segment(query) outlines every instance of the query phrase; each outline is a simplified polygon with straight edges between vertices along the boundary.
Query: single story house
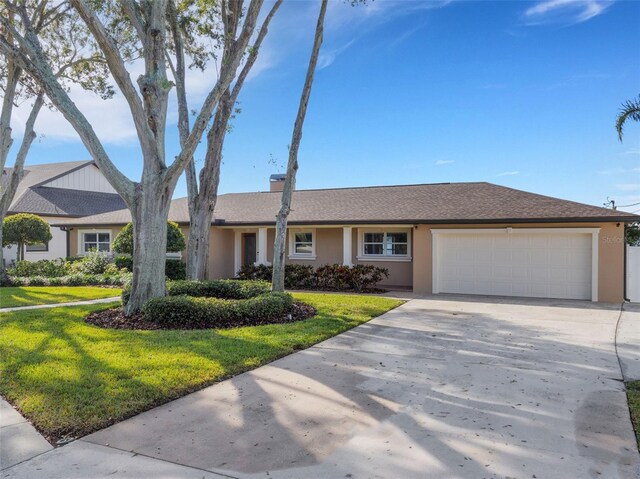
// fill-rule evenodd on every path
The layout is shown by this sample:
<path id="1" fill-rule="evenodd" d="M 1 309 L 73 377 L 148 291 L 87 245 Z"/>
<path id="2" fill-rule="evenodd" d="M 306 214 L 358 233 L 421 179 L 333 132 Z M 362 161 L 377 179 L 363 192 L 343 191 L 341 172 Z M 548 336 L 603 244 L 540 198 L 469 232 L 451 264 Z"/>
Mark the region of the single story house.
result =
<path id="1" fill-rule="evenodd" d="M 83 217 L 126 208 L 125 203 L 102 174 L 93 161 L 75 161 L 25 166 L 23 177 L 17 188 L 16 193 L 8 211 L 8 215 L 19 213 L 31 213 L 40 216 L 50 224 L 71 218 Z M 59 228 L 51 228 L 52 239 L 48 244 L 26 245 L 24 259 L 32 261 L 71 256 L 68 246 L 67 233 Z M 3 258 L 7 266 L 16 260 L 17 254 L 17 245 L 11 245 L 3 249 Z M 8 178 L 11 173 L 10 167 L 3 172 L 3 177 Z"/>
<path id="2" fill-rule="evenodd" d="M 449 293 L 575 299 L 617 302 L 625 297 L 625 224 L 639 220 L 637 215 L 540 195 L 484 182 L 476 182 L 306 190 L 294 191 L 289 223 L 286 262 L 294 264 L 371 264 L 388 268 L 390 275 L 383 284 L 426 294 Z M 271 264 L 275 234 L 275 217 L 281 201 L 282 175 L 272 175 L 270 191 L 221 195 L 218 199 L 211 228 L 209 278 L 230 278 L 247 263 Z M 70 255 L 80 255 L 93 248 L 106 249 L 118 232 L 131 218 L 127 209 L 56 222 L 69 231 Z M 189 221 L 187 199 L 173 200 L 169 215 L 188 235 Z"/>

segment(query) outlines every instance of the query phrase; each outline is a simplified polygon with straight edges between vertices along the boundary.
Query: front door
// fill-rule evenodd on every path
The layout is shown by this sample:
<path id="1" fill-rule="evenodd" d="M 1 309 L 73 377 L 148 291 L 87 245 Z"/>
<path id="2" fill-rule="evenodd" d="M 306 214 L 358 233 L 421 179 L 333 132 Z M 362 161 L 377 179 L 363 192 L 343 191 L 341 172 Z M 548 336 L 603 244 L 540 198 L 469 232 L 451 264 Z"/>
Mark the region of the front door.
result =
<path id="1" fill-rule="evenodd" d="M 243 266 L 253 265 L 256 261 L 256 233 L 244 233 L 243 236 Z"/>

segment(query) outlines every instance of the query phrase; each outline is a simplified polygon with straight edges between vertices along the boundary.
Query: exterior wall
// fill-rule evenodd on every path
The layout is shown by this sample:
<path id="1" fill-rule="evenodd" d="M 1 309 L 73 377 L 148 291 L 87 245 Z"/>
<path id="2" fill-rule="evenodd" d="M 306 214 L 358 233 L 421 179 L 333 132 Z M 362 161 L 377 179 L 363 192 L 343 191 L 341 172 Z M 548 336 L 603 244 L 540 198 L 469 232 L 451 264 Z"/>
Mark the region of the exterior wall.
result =
<path id="1" fill-rule="evenodd" d="M 285 264 L 302 264 L 317 267 L 328 264 L 343 264 L 343 227 L 310 228 L 315 230 L 316 236 L 315 240 L 316 256 L 315 260 L 295 258 L 289 258 L 289 239 L 287 235 Z M 360 261 L 356 260 L 357 252 L 357 229 L 355 226 L 352 231 L 353 237 L 353 243 L 352 260 L 353 264 L 369 264 L 389 269 L 390 277 L 379 284 L 383 285 L 411 288 L 412 284 L 413 267 L 411 261 L 402 262 L 388 261 Z M 267 228 L 267 262 L 272 265 L 273 259 L 275 236 L 275 228 Z M 229 248 L 231 265 L 230 269 L 233 270 L 233 255 L 234 247 L 232 239 Z M 224 255 L 223 251 L 216 253 L 212 250 L 209 255 Z M 255 229 L 238 229 L 239 231 L 258 231 Z M 225 229 L 213 227 L 214 230 Z M 304 229 L 296 226 L 294 229 Z"/>
<path id="2" fill-rule="evenodd" d="M 56 227 L 51 227 L 52 240 L 49 243 L 47 251 L 25 251 L 24 259 L 30 261 L 36 261 L 46 259 L 47 260 L 66 257 L 67 253 L 67 236 L 65 232 Z M 62 219 L 67 219 L 63 217 L 41 217 L 49 224 L 57 222 Z M 14 252 L 16 249 L 14 246 Z"/>
<path id="3" fill-rule="evenodd" d="M 414 292 L 422 294 L 432 294 L 432 238 L 431 229 L 472 229 L 513 227 L 514 228 L 601 228 L 598 240 L 598 300 L 602 302 L 619 302 L 624 300 L 624 225 L 619 223 L 539 223 L 537 224 L 517 224 L 447 225 L 420 225 L 414 230 L 413 241 L 414 254 L 413 259 L 413 286 Z"/>
<path id="4" fill-rule="evenodd" d="M 413 254 L 413 239 L 411 240 L 412 247 L 409 253 L 412 259 L 408 261 L 370 261 L 357 259 L 358 249 L 358 228 L 353 226 L 352 235 L 352 260 L 353 264 L 372 265 L 389 269 L 389 277 L 380 282 L 381 286 L 408 288 L 412 288 L 413 282 L 413 265 L 415 261 Z M 413 237 L 413 231 L 408 233 Z"/>
<path id="5" fill-rule="evenodd" d="M 82 168 L 42 185 L 42 186 L 68 189 L 100 192 L 107 193 L 117 193 L 98 168 L 94 165 L 89 165 Z"/>
<path id="6" fill-rule="evenodd" d="M 230 229 L 212 227 L 210 231 L 210 244 L 208 270 L 208 277 L 211 279 L 218 279 L 231 278 L 235 276 L 234 265 L 234 231 Z"/>

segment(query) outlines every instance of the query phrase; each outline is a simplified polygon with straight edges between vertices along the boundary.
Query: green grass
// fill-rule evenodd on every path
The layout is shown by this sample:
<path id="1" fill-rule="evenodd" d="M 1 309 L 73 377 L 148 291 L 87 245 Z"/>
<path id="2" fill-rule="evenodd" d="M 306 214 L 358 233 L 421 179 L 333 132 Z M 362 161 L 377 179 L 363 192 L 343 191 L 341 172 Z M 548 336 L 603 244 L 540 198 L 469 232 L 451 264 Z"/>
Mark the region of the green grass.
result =
<path id="1" fill-rule="evenodd" d="M 293 296 L 317 308 L 318 314 L 313 318 L 295 323 L 238 328 L 225 330 L 151 331 L 107 330 L 85 324 L 83 318 L 88 312 L 103 309 L 106 305 L 85 305 L 4 313 L 0 315 L 0 393 L 20 410 L 45 435 L 53 439 L 66 435 L 81 436 L 220 380 L 254 368 L 323 340 L 367 321 L 399 305 L 401 301 L 369 296 L 304 293 Z"/>
<path id="2" fill-rule="evenodd" d="M 632 381 L 626 383 L 629 407 L 632 421 L 636 435 L 637 443 L 640 451 L 640 381 Z"/>
<path id="3" fill-rule="evenodd" d="M 0 308 L 60 303 L 105 298 L 119 296 L 122 289 L 98 287 L 34 287 L 6 287 L 0 288 Z"/>

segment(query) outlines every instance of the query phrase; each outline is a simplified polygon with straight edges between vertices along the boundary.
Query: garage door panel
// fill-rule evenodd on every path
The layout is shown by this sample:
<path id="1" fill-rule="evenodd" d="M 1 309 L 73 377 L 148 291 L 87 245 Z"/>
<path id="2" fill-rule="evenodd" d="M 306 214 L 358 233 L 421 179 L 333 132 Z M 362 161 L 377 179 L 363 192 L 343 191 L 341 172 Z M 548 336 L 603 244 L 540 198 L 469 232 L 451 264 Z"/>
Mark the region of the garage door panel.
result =
<path id="1" fill-rule="evenodd" d="M 437 248 L 438 288 L 439 292 L 475 294 L 556 298 L 571 299 L 591 299 L 591 278 L 592 242 L 590 233 L 539 232 L 533 233 L 520 232 L 508 233 L 502 231 L 493 233 L 449 233 L 440 235 Z"/>

